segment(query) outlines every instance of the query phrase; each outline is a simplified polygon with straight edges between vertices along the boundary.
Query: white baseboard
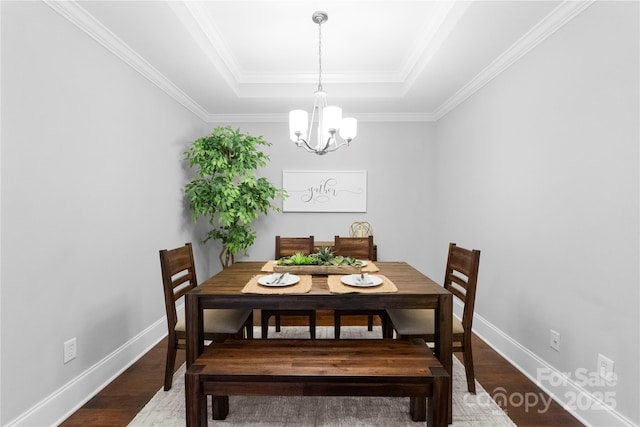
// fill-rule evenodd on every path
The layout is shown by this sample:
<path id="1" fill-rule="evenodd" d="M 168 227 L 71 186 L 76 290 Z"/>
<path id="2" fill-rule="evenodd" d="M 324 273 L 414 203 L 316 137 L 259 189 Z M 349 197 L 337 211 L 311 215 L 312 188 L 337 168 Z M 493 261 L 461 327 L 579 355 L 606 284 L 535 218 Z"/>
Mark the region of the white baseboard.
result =
<path id="1" fill-rule="evenodd" d="M 588 426 L 598 427 L 603 426 L 615 426 L 634 427 L 634 423 L 606 404 L 607 396 L 596 396 L 588 391 L 572 378 L 568 377 L 553 367 L 479 315 L 474 314 L 473 332 L 515 367 L 543 390 L 554 400 L 581 422 Z M 527 398 L 535 396 L 514 396 L 516 402 L 521 402 L 525 404 Z M 456 301 L 454 305 L 454 313 L 460 315 L 462 306 Z M 597 397 L 604 397 L 604 402 Z M 505 400 L 512 396 L 504 396 Z M 615 397 L 609 396 L 609 401 Z"/>
<path id="2" fill-rule="evenodd" d="M 5 427 L 24 426 L 51 426 L 58 425 L 81 407 L 89 400 L 121 374 L 167 335 L 166 318 L 163 317 L 131 339 L 100 361 L 54 392 L 9 423 Z"/>

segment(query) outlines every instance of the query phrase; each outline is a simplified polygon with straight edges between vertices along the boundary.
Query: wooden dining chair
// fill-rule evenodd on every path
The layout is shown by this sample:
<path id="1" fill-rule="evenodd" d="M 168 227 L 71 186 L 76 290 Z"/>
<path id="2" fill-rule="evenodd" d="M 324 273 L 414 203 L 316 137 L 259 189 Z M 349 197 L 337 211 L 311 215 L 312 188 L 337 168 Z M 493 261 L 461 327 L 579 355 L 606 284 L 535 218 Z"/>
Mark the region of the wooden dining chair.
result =
<path id="1" fill-rule="evenodd" d="M 166 363 L 164 386 L 165 391 L 171 390 L 177 350 L 186 348 L 186 325 L 184 317 L 178 317 L 176 307 L 176 301 L 197 286 L 197 280 L 192 247 L 191 243 L 186 243 L 184 246 L 169 250 L 164 249 L 159 251 L 168 328 L 168 347 Z M 203 313 L 204 339 L 216 343 L 224 341 L 228 337 L 245 338 L 253 338 L 253 311 L 249 309 L 206 309 Z"/>
<path id="2" fill-rule="evenodd" d="M 347 256 L 364 260 L 377 261 L 374 249 L 373 236 L 361 237 L 341 237 L 336 235 L 334 238 L 334 255 Z M 373 330 L 373 322 L 374 316 L 379 316 L 383 324 L 386 323 L 386 312 L 383 310 L 370 310 L 355 309 L 351 310 L 334 310 L 334 332 L 336 340 L 340 338 L 341 320 L 341 316 L 363 315 L 367 315 L 368 328 L 369 332 Z M 383 326 L 383 332 L 386 330 Z"/>
<path id="3" fill-rule="evenodd" d="M 462 321 L 453 315 L 453 345 L 452 350 L 456 352 L 463 352 L 463 356 L 466 374 L 468 391 L 474 394 L 476 393 L 471 341 L 474 307 L 480 254 L 480 250 L 470 250 L 459 247 L 454 243 L 450 243 L 445 275 L 444 287 L 464 304 Z M 391 327 L 395 330 L 398 338 L 411 337 L 419 337 L 428 342 L 434 342 L 434 310 L 426 309 L 388 309 L 387 312 Z"/>
<path id="4" fill-rule="evenodd" d="M 281 332 L 281 316 L 304 316 L 309 317 L 310 338 L 315 340 L 316 334 L 316 314 L 315 310 L 283 310 L 263 309 L 261 312 L 261 323 L 262 339 L 268 338 L 268 324 L 271 317 L 275 316 L 275 327 L 277 332 Z M 276 260 L 286 256 L 290 256 L 299 253 L 307 255 L 315 252 L 314 241 L 314 236 L 304 237 L 287 237 L 275 236 L 275 258 Z"/>

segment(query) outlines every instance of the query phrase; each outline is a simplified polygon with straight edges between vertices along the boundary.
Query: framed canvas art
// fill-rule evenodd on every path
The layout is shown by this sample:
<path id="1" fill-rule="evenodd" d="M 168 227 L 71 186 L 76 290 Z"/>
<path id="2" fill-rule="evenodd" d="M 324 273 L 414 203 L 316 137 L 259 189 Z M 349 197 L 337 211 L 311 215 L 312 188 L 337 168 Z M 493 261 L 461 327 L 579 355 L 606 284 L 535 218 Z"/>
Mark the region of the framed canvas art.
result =
<path id="1" fill-rule="evenodd" d="M 288 197 L 283 200 L 283 211 L 288 212 L 366 212 L 367 178 L 367 171 L 309 171 L 283 170 L 283 188 L 287 191 Z"/>

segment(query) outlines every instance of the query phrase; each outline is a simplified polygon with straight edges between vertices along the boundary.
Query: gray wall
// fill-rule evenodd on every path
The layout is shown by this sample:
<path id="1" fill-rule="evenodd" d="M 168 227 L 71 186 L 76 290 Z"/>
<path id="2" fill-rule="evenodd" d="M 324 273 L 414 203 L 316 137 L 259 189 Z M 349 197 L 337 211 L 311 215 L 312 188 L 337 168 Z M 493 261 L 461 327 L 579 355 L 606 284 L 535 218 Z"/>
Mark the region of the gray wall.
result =
<path id="1" fill-rule="evenodd" d="M 638 2 L 597 2 L 438 123 L 436 142 L 438 225 L 433 243 L 442 248 L 450 240 L 482 249 L 476 313 L 525 349 L 500 348 L 533 378 L 538 380 L 535 368 L 545 368 L 545 363 L 564 373 L 594 396 L 608 394 L 617 411 L 638 424 L 639 374 L 639 239 L 639 193 Z M 575 377 L 595 373 L 598 352 L 614 360 L 618 381 L 613 387 Z M 597 422 L 598 413 L 586 399 L 571 403 L 573 390 L 557 393 L 587 421 Z M 561 333 L 560 353 L 549 347 L 549 329 Z M 536 357 L 541 362 L 528 369 Z"/>
<path id="2" fill-rule="evenodd" d="M 153 343 L 142 338 L 132 345 L 129 341 L 163 318 L 164 310 L 157 249 L 194 240 L 190 218 L 185 216 L 180 185 L 186 177 L 179 159 L 187 141 L 203 133 L 202 122 L 42 2 L 2 2 L 2 196 L 1 403 L 2 411 L 0 424 L 5 425 L 41 402 L 46 402 L 34 417 L 25 419 L 20 425 L 51 425 Z M 68 364 L 62 364 L 62 342 L 77 337 L 77 359 Z M 86 378 L 103 371 L 82 390 Z M 166 331 L 166 324 L 161 322 L 157 327 Z"/>
<path id="3" fill-rule="evenodd" d="M 368 220 L 373 226 L 381 260 L 406 260 L 440 282 L 449 240 L 482 250 L 476 329 L 533 379 L 536 367 L 571 373 L 580 368 L 594 370 L 598 351 L 615 360 L 619 380 L 614 389 L 617 421 L 638 423 L 638 230 L 638 3 L 597 2 L 451 113 L 436 123 L 360 123 L 359 135 L 350 148 L 322 157 L 307 154 L 288 141 L 286 123 L 248 123 L 233 125 L 272 141 L 270 166 L 260 172 L 280 186 L 283 169 L 368 170 L 368 210 L 362 214 L 273 213 L 256 221 L 258 237 L 247 258 L 257 260 L 273 257 L 273 236 L 314 234 L 319 241 L 347 232 L 352 221 Z M 205 234 L 202 222 L 194 226 L 184 208 L 182 189 L 189 173 L 179 159 L 188 142 L 210 131 L 217 124 L 204 124 L 62 17 L 40 2 L 1 3 L 2 59 L 1 210 L 0 395 L 0 424 L 48 425 L 64 417 L 166 333 L 157 250 L 199 240 Z M 199 278 L 218 271 L 217 244 L 196 246 Z M 62 365 L 62 343 L 73 336 L 78 338 L 78 359 Z M 559 354 L 547 347 L 549 327 L 563 335 Z M 592 411 L 578 414 L 600 426 Z M 585 386 L 587 395 L 604 390 Z"/>

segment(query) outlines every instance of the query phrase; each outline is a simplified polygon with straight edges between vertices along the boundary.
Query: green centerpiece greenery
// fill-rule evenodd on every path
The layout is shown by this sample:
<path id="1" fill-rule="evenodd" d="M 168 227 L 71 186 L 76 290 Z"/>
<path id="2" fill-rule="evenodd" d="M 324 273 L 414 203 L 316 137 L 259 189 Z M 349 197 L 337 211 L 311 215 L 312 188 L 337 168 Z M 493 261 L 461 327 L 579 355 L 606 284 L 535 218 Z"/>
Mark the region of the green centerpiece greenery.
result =
<path id="1" fill-rule="evenodd" d="M 194 221 L 201 217 L 205 217 L 213 228 L 209 230 L 204 241 L 211 239 L 220 240 L 223 247 L 219 257 L 222 266 L 226 267 L 234 261 L 234 256 L 241 251 L 247 252 L 247 248 L 253 244 L 256 234 L 251 227 L 252 223 L 261 212 L 267 214 L 269 210 L 280 211 L 273 203 L 274 199 L 287 197 L 285 191 L 277 188 L 264 177 L 258 178 L 256 174 L 257 167 L 265 167 L 269 160 L 269 156 L 258 150 L 259 146 L 271 146 L 262 136 L 256 137 L 228 127 L 215 127 L 211 134 L 193 141 L 189 149 L 184 153 L 184 157 L 195 170 L 195 176 L 186 184 L 185 191 Z"/>
<path id="2" fill-rule="evenodd" d="M 323 247 L 313 254 L 307 255 L 300 253 L 278 259 L 276 264 L 280 266 L 304 266 L 308 265 L 327 266 L 344 266 L 361 267 L 363 264 L 361 260 L 350 257 L 334 256 L 330 248 Z"/>

